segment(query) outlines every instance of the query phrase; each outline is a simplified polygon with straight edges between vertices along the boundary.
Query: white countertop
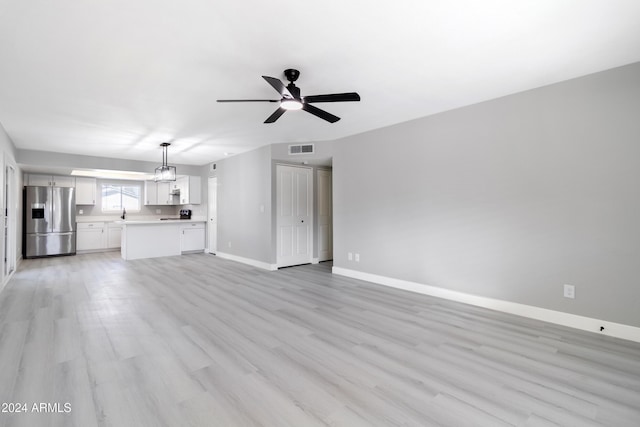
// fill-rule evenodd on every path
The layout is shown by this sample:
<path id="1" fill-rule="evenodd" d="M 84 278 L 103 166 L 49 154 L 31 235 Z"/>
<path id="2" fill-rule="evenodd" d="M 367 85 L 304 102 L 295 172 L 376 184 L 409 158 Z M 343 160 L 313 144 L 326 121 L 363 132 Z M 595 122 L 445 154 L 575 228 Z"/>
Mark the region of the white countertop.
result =
<path id="1" fill-rule="evenodd" d="M 174 224 L 195 223 L 202 223 L 206 222 L 205 220 L 191 219 L 187 219 L 165 220 L 156 219 L 154 220 L 123 220 L 113 221 L 116 223 L 124 225 L 130 225 L 153 224 Z"/>
<path id="2" fill-rule="evenodd" d="M 192 216 L 192 220 L 164 220 L 160 221 L 160 218 L 175 217 L 171 215 L 143 216 L 145 215 L 136 216 L 132 215 L 130 218 L 127 214 L 128 218 L 123 222 L 119 215 L 117 216 L 86 216 L 76 215 L 76 222 L 80 223 L 93 222 L 115 222 L 128 224 L 131 223 L 152 223 L 163 222 L 161 223 L 170 222 L 206 222 L 206 219 L 202 216 Z"/>

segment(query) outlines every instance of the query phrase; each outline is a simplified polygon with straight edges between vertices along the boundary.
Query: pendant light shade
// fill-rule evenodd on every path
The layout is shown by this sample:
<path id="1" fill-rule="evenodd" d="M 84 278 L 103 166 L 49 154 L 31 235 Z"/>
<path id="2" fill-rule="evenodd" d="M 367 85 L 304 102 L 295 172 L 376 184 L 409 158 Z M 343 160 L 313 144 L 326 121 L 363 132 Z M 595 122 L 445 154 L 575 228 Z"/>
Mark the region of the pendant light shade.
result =
<path id="1" fill-rule="evenodd" d="M 168 160 L 168 147 L 171 144 L 166 142 L 160 144 L 163 150 L 163 156 L 162 165 L 155 169 L 154 181 L 159 182 L 163 182 L 176 181 L 176 166 L 170 166 L 167 164 Z"/>

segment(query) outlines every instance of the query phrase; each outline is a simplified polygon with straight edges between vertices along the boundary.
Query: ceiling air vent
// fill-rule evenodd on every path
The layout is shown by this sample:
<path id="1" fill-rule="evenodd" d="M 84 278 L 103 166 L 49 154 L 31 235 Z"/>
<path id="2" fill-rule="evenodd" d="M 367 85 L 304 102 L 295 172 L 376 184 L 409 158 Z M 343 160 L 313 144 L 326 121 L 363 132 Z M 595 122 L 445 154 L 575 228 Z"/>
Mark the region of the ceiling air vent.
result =
<path id="1" fill-rule="evenodd" d="M 314 152 L 314 145 L 312 144 L 304 144 L 302 145 L 290 145 L 288 146 L 290 155 L 303 154 L 313 154 Z"/>

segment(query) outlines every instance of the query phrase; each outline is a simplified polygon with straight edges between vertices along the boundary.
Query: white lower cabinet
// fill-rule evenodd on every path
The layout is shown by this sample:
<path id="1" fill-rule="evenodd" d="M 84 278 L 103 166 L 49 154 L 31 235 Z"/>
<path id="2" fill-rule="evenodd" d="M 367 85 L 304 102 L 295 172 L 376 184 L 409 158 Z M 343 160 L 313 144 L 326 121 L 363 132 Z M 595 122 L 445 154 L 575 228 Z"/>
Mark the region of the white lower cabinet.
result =
<path id="1" fill-rule="evenodd" d="M 200 252 L 204 251 L 205 245 L 205 227 L 204 223 L 192 223 L 181 226 L 181 252 Z"/>
<path id="2" fill-rule="evenodd" d="M 97 250 L 104 249 L 106 241 L 105 236 L 105 222 L 92 222 L 88 223 L 77 223 L 77 234 L 76 251 L 82 251 Z"/>
<path id="3" fill-rule="evenodd" d="M 120 224 L 112 223 L 107 224 L 107 248 L 111 249 L 120 248 L 121 246 L 121 241 L 122 227 Z"/>
<path id="4" fill-rule="evenodd" d="M 103 251 L 109 249 L 116 249 L 121 247 L 121 235 L 122 225 L 108 222 L 82 222 L 77 224 L 77 234 L 76 251 Z"/>

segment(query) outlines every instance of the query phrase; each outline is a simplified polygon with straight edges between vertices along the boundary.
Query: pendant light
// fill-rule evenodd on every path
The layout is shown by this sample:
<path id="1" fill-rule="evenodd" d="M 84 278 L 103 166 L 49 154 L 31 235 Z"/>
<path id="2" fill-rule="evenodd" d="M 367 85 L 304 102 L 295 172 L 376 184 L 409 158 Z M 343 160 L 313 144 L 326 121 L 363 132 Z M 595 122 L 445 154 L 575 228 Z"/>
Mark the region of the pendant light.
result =
<path id="1" fill-rule="evenodd" d="M 160 144 L 163 150 L 163 156 L 162 165 L 155 169 L 154 181 L 159 182 L 163 182 L 176 181 L 176 166 L 168 166 L 168 147 L 172 144 L 165 142 Z"/>

